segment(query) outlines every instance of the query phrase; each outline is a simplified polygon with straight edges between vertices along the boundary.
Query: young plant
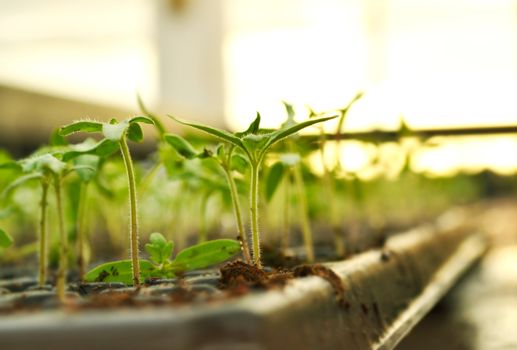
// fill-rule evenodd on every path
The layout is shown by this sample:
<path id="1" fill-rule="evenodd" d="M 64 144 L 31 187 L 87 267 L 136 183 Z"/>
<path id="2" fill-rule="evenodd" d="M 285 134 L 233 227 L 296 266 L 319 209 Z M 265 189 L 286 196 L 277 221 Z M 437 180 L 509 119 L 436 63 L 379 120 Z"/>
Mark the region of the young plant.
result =
<path id="1" fill-rule="evenodd" d="M 209 241 L 189 247 L 179 252 L 174 259 L 171 260 L 174 245 L 172 241 L 167 241 L 161 233 L 151 233 L 149 241 L 144 247 L 149 254 L 150 260 L 139 259 L 141 277 L 144 279 L 157 278 L 171 278 L 182 274 L 188 271 L 206 268 L 223 262 L 235 256 L 240 250 L 240 244 L 237 240 L 223 239 Z M 86 282 L 120 282 L 130 285 L 134 283 L 132 276 L 131 260 L 121 260 L 103 264 L 94 268 L 85 275 Z"/>
<path id="2" fill-rule="evenodd" d="M 259 226 L 259 174 L 261 166 L 265 156 L 273 145 L 291 135 L 309 126 L 335 118 L 336 116 L 314 119 L 284 127 L 277 130 L 266 130 L 260 129 L 260 115 L 257 113 L 255 120 L 251 123 L 246 131 L 238 133 L 234 133 L 200 124 L 192 123 L 170 116 L 178 122 L 205 132 L 220 139 L 242 151 L 251 168 L 250 195 L 250 214 L 253 256 L 253 260 L 256 266 L 262 268 Z"/>
<path id="3" fill-rule="evenodd" d="M 127 139 L 136 142 L 141 142 L 143 139 L 143 133 L 139 123 L 154 124 L 153 120 L 147 117 L 135 117 L 119 122 L 113 118 L 109 123 L 104 123 L 96 121 L 79 121 L 60 128 L 60 135 L 65 136 L 78 132 L 97 133 L 102 133 L 104 138 L 98 145 L 87 152 L 78 152 L 84 154 L 103 154 L 106 150 L 111 151 L 115 147 L 119 148 L 124 162 L 128 182 L 129 194 L 130 220 L 129 230 L 130 240 L 130 255 L 132 270 L 133 282 L 135 286 L 140 286 L 139 244 L 138 239 L 139 233 L 138 220 L 136 184 L 133 163 L 130 154 Z"/>
<path id="4" fill-rule="evenodd" d="M 293 169 L 301 160 L 300 155 L 296 153 L 282 153 L 279 158 L 281 158 L 271 166 L 267 174 L 265 184 L 265 197 L 267 202 L 271 201 L 280 184 L 283 184 L 284 190 L 283 201 L 283 224 L 281 245 L 284 252 L 289 248 L 289 233 L 291 225 L 290 215 L 291 199 L 291 181 Z M 312 244 L 308 245 L 307 239 L 305 240 L 307 257 L 311 256 Z"/>
<path id="5" fill-rule="evenodd" d="M 40 205 L 41 214 L 40 219 L 39 277 L 39 285 L 44 286 L 46 279 L 47 253 L 47 237 L 46 224 L 48 200 L 47 201 L 49 185 L 52 185 L 55 195 L 58 217 L 58 222 L 60 242 L 59 265 L 56 285 L 58 297 L 63 301 L 65 297 L 65 291 L 68 255 L 68 239 L 64 225 L 64 218 L 62 200 L 62 181 L 64 177 L 73 171 L 84 168 L 84 166 L 75 166 L 71 167 L 51 153 L 43 153 L 15 162 L 6 163 L 1 166 L 3 168 L 20 169 L 25 175 L 20 177 L 5 189 L 4 188 L 3 197 L 7 196 L 13 189 L 30 180 L 39 179 L 42 185 L 42 195 Z"/>
<path id="6" fill-rule="evenodd" d="M 79 270 L 79 277 L 82 282 L 86 267 L 85 254 L 85 238 L 86 224 L 85 220 L 88 189 L 92 181 L 96 179 L 102 161 L 108 156 L 116 151 L 116 147 L 107 145 L 103 142 L 98 142 L 91 138 L 88 138 L 81 143 L 77 144 L 69 145 L 57 129 L 52 136 L 50 142 L 57 154 L 60 154 L 62 159 L 69 161 L 71 160 L 75 167 L 79 180 L 79 190 L 77 196 L 76 233 L 76 239 L 77 259 Z"/>
<path id="7" fill-rule="evenodd" d="M 328 204 L 331 228 L 334 234 L 334 242 L 336 255 L 341 256 L 345 256 L 345 244 L 342 231 L 338 206 L 335 193 L 336 189 L 335 176 L 337 171 L 341 170 L 341 164 L 340 137 L 345 120 L 351 107 L 363 96 L 363 92 L 358 92 L 345 107 L 337 110 L 339 117 L 335 133 L 336 137 L 335 164 L 333 169 L 330 169 L 325 161 L 324 152 L 327 142 L 327 138 L 324 129 L 320 126 L 320 139 L 319 148 L 323 171 L 323 178 L 324 186 L 328 200 Z M 321 117 L 322 114 L 319 114 L 310 109 L 309 118 Z"/>
<path id="8" fill-rule="evenodd" d="M 74 164 L 79 165 L 88 166 L 90 169 L 83 169 L 76 171 L 80 180 L 80 184 L 76 224 L 77 230 L 77 235 L 76 239 L 77 243 L 77 259 L 79 270 L 79 277 L 81 281 L 83 281 L 86 270 L 85 248 L 86 244 L 86 205 L 88 197 L 88 191 L 91 182 L 95 177 L 99 169 L 101 159 L 102 158 L 96 155 L 84 154 L 74 159 Z"/>
<path id="9" fill-rule="evenodd" d="M 248 241 L 244 227 L 238 191 L 235 180 L 232 173 L 235 170 L 242 172 L 246 162 L 240 155 L 234 153 L 235 146 L 220 144 L 215 153 L 211 152 L 206 149 L 202 151 L 197 151 L 186 139 L 174 134 L 166 134 L 163 139 L 170 145 L 182 156 L 187 159 L 214 159 L 220 167 L 224 174 L 230 192 L 232 203 L 239 239 L 242 243 L 242 250 L 245 261 L 248 263 L 252 262 L 249 249 Z"/>

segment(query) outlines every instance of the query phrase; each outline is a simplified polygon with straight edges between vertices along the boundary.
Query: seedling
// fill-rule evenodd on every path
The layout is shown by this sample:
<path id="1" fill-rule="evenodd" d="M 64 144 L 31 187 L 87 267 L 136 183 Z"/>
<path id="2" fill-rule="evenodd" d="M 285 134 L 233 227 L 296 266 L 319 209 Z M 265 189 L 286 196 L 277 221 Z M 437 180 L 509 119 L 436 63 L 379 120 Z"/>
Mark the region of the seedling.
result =
<path id="1" fill-rule="evenodd" d="M 91 182 L 96 177 L 101 161 L 101 157 L 89 154 L 83 154 L 74 159 L 74 164 L 81 165 L 89 167 L 89 169 L 82 169 L 77 171 L 80 181 L 80 185 L 77 214 L 77 259 L 79 270 L 79 276 L 80 280 L 84 280 L 84 275 L 86 271 L 85 249 L 86 221 L 85 223 L 86 209 L 86 205 L 88 197 L 88 191 Z M 92 142 L 94 141 L 88 138 L 85 142 Z"/>
<path id="2" fill-rule="evenodd" d="M 284 190 L 283 217 L 283 226 L 281 243 L 282 249 L 284 252 L 288 249 L 289 243 L 289 233 L 291 225 L 290 215 L 291 197 L 291 179 L 294 167 L 298 165 L 301 159 L 298 153 L 284 153 L 280 155 L 280 159 L 271 166 L 268 173 L 267 172 L 265 187 L 265 197 L 268 202 L 271 201 L 280 184 L 283 183 Z M 312 249 L 312 244 L 307 249 L 307 244 L 306 247 L 307 256 L 310 256 Z"/>
<path id="3" fill-rule="evenodd" d="M 109 123 L 104 123 L 96 121 L 79 121 L 60 128 L 60 135 L 65 136 L 79 132 L 98 133 L 102 133 L 104 138 L 97 146 L 85 152 L 79 152 L 85 154 L 105 154 L 111 152 L 113 148 L 118 146 L 122 154 L 128 181 L 129 194 L 130 220 L 129 230 L 130 238 L 130 255 L 132 270 L 133 282 L 135 286 L 140 286 L 139 244 L 138 240 L 139 232 L 138 221 L 136 183 L 134 169 L 127 142 L 127 139 L 135 142 L 139 142 L 143 140 L 143 133 L 139 123 L 154 124 L 153 120 L 147 117 L 135 117 L 119 122 L 113 118 Z"/>
<path id="4" fill-rule="evenodd" d="M 273 145 L 291 135 L 309 126 L 335 118 L 335 116 L 319 118 L 306 121 L 301 123 L 297 123 L 277 130 L 268 130 L 260 129 L 260 115 L 257 113 L 255 120 L 251 123 L 246 131 L 238 133 L 234 133 L 200 124 L 184 121 L 171 116 L 175 120 L 182 124 L 198 129 L 218 138 L 235 147 L 242 151 L 251 168 L 250 195 L 250 211 L 252 242 L 253 260 L 256 266 L 262 268 L 259 226 L 258 214 L 259 216 L 259 174 L 261 166 L 265 156 Z"/>
<path id="5" fill-rule="evenodd" d="M 230 192 L 239 239 L 242 243 L 242 249 L 243 255 L 247 263 L 251 263 L 251 258 L 249 248 L 248 241 L 244 227 L 238 192 L 235 180 L 232 173 L 233 170 L 239 170 L 242 172 L 247 163 L 240 155 L 234 153 L 235 146 L 231 144 L 227 145 L 223 144 L 219 145 L 215 153 L 208 150 L 206 148 L 202 151 L 197 151 L 186 139 L 174 134 L 166 134 L 164 137 L 165 141 L 169 144 L 181 155 L 187 159 L 205 159 L 210 158 L 216 160 L 220 167 L 224 173 Z"/>
<path id="6" fill-rule="evenodd" d="M 8 168 L 21 170 L 25 175 L 20 177 L 5 189 L 2 196 L 6 197 L 12 190 L 26 182 L 35 179 L 41 180 L 42 188 L 42 195 L 40 205 L 40 236 L 39 259 L 39 286 L 44 285 L 46 280 L 47 252 L 47 237 L 46 224 L 48 200 L 47 200 L 49 185 L 53 186 L 55 193 L 58 217 L 60 243 L 59 266 L 56 285 L 58 297 L 63 300 L 65 295 L 65 291 L 68 251 L 68 239 L 65 231 L 62 201 L 62 181 L 65 176 L 74 170 L 84 169 L 86 167 L 81 165 L 71 167 L 51 153 L 44 153 L 14 162 L 4 163 L 0 168 Z"/>
<path id="7" fill-rule="evenodd" d="M 320 141 L 319 148 L 323 171 L 323 178 L 324 186 L 328 200 L 328 205 L 330 218 L 330 222 L 334 235 L 334 242 L 336 254 L 339 256 L 345 256 L 345 245 L 341 228 L 339 211 L 335 193 L 336 189 L 335 178 L 337 171 L 341 170 L 341 162 L 340 137 L 345 120 L 351 107 L 364 95 L 361 91 L 354 96 L 346 106 L 338 110 L 337 110 L 339 117 L 335 132 L 336 138 L 335 164 L 333 169 L 330 169 L 325 161 L 324 152 L 327 140 L 327 138 L 324 130 L 320 126 Z M 311 108 L 309 118 L 321 117 L 322 114 L 315 113 Z"/>
<path id="8" fill-rule="evenodd" d="M 149 241 L 144 247 L 149 254 L 149 260 L 139 259 L 141 277 L 144 279 L 159 278 L 171 278 L 180 275 L 185 272 L 193 270 L 206 268 L 223 262 L 236 255 L 240 250 L 240 244 L 237 240 L 223 239 L 209 241 L 192 246 L 181 251 L 171 260 L 174 245 L 172 241 L 167 241 L 161 233 L 151 233 Z M 87 282 L 120 282 L 130 285 L 134 283 L 132 275 L 131 260 L 121 260 L 103 264 L 96 267 L 84 275 Z"/>

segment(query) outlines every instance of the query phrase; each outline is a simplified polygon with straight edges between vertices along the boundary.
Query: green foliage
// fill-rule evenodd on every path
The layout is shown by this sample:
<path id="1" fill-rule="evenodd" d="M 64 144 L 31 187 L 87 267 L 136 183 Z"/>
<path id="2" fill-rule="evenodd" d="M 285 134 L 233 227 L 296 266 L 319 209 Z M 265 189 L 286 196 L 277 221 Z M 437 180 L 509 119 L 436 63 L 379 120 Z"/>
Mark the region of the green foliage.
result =
<path id="1" fill-rule="evenodd" d="M 285 138 L 294 134 L 303 129 L 315 124 L 336 118 L 337 116 L 326 117 L 311 119 L 300 123 L 296 123 L 286 126 L 274 131 L 260 129 L 260 114 L 257 113 L 257 117 L 250 125 L 246 131 L 233 134 L 227 131 L 201 124 L 188 122 L 172 116 L 169 116 L 180 123 L 197 129 L 205 132 L 215 137 L 227 142 L 236 147 L 242 150 L 247 157 L 251 164 L 259 165 L 267 151 L 274 145 Z"/>
<path id="2" fill-rule="evenodd" d="M 267 176 L 265 188 L 266 200 L 269 201 L 271 200 L 278 187 L 284 175 L 286 168 L 281 162 L 276 162 L 270 169 Z"/>
<path id="3" fill-rule="evenodd" d="M 120 282 L 129 285 L 133 285 L 132 264 L 131 260 L 127 259 L 128 260 L 122 260 L 106 263 L 98 266 L 88 272 L 84 277 L 86 282 Z M 146 278 L 153 277 L 153 274 L 156 270 L 155 266 L 150 262 L 146 260 L 139 260 L 141 277 Z"/>
<path id="4" fill-rule="evenodd" d="M 237 254 L 240 250 L 240 244 L 238 241 L 229 239 L 219 239 L 201 243 L 185 249 L 178 253 L 171 265 L 175 265 L 174 269 L 183 272 L 192 270 L 205 268 L 222 262 L 229 259 Z"/>
<path id="5" fill-rule="evenodd" d="M 0 229 L 0 247 L 2 248 L 6 248 L 12 245 L 13 244 L 13 240 L 11 236 L 7 233 L 4 230 Z"/>
<path id="6" fill-rule="evenodd" d="M 174 245 L 172 241 L 168 241 L 159 233 L 151 234 L 149 243 L 145 245 L 146 251 L 149 253 L 151 261 L 140 259 L 140 269 L 141 277 L 145 279 L 152 278 L 169 278 L 188 271 L 205 268 L 221 263 L 235 256 L 240 250 L 240 244 L 237 240 L 221 239 L 209 241 L 189 247 L 179 252 L 173 260 L 170 259 Z M 129 285 L 133 284 L 132 269 L 130 260 L 121 260 L 100 265 L 88 272 L 85 276 L 85 280 L 91 282 L 97 281 L 110 282 L 121 282 Z"/>
<path id="7" fill-rule="evenodd" d="M 72 123 L 63 127 L 59 131 L 60 136 L 67 136 L 78 132 L 95 133 L 102 133 L 106 140 L 113 141 L 121 141 L 124 136 L 135 142 L 141 142 L 143 138 L 143 133 L 139 123 L 142 123 L 154 125 L 154 121 L 150 118 L 145 116 L 138 116 L 119 122 L 115 119 L 111 119 L 109 123 L 94 121 L 80 121 Z"/>
<path id="8" fill-rule="evenodd" d="M 167 241 L 163 235 L 155 232 L 150 235 L 149 243 L 145 244 L 145 249 L 149 254 L 152 261 L 156 264 L 160 265 L 166 263 L 171 255 L 174 247 L 173 241 Z"/>

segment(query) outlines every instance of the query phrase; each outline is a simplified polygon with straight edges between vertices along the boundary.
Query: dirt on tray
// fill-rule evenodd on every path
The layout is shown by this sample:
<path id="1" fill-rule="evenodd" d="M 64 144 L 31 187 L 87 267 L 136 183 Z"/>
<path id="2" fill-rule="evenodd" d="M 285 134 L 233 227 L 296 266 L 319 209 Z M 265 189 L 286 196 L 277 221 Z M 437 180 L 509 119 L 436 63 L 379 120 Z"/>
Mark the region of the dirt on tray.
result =
<path id="1" fill-rule="evenodd" d="M 345 307 L 349 307 L 344 297 L 345 290 L 342 282 L 338 275 L 331 269 L 321 264 L 307 264 L 301 265 L 288 269 L 275 269 L 268 271 L 261 269 L 254 265 L 248 264 L 242 261 L 234 261 L 225 265 L 220 269 L 221 275 L 221 280 L 220 285 L 221 289 L 229 290 L 232 294 L 236 295 L 245 294 L 251 288 L 269 289 L 283 286 L 290 280 L 300 277 L 317 276 L 322 278 L 329 282 L 334 290 L 338 304 Z"/>
<path id="2" fill-rule="evenodd" d="M 249 288 L 256 288 L 269 289 L 271 288 L 285 285 L 288 281 L 294 277 L 292 272 L 286 269 L 273 269 L 270 271 L 263 270 L 254 265 L 237 260 L 224 265 L 220 270 L 221 274 L 221 278 L 219 286 L 222 289 L 229 290 L 233 292 L 243 291 L 244 292 Z"/>

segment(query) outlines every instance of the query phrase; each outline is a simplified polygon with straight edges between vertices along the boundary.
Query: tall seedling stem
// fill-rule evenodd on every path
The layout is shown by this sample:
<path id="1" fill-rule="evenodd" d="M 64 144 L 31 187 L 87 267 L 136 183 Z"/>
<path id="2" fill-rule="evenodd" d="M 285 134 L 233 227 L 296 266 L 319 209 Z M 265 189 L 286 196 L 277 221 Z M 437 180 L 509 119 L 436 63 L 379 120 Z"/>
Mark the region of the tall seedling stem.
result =
<path id="1" fill-rule="evenodd" d="M 290 221 L 291 190 L 290 175 L 288 171 L 284 179 L 284 191 L 283 218 L 282 251 L 286 251 L 289 246 L 289 236 L 291 223 Z"/>
<path id="2" fill-rule="evenodd" d="M 130 214 L 130 223 L 129 227 L 130 237 L 130 255 L 132 263 L 132 270 L 134 286 L 139 288 L 140 284 L 139 254 L 138 240 L 139 238 L 137 211 L 137 201 L 136 184 L 133 165 L 125 135 L 120 139 L 120 146 L 123 159 L 125 166 L 128 181 Z"/>
<path id="3" fill-rule="evenodd" d="M 242 250 L 244 258 L 247 263 L 251 263 L 252 261 L 249 248 L 248 241 L 243 221 L 241 208 L 236 184 L 234 179 L 231 173 L 231 161 L 233 153 L 234 146 L 230 146 L 226 159 L 220 163 L 227 180 L 228 185 L 230 192 L 231 197 L 238 231 L 239 239 L 242 245 Z"/>
<path id="4" fill-rule="evenodd" d="M 301 164 L 296 164 L 293 169 L 294 180 L 296 188 L 296 193 L 298 200 L 301 219 L 301 225 L 305 248 L 306 248 L 307 260 L 309 262 L 314 262 L 313 236 L 309 218 L 308 213 L 308 206 L 306 194 L 305 187 L 302 174 Z"/>
<path id="5" fill-rule="evenodd" d="M 61 301 L 64 301 L 65 297 L 66 276 L 67 272 L 68 254 L 68 239 L 67 234 L 65 230 L 64 223 L 64 218 L 62 202 L 61 185 L 61 176 L 55 174 L 53 180 L 56 201 L 58 218 L 59 228 L 60 245 L 59 264 L 56 286 L 58 296 Z"/>
<path id="6" fill-rule="evenodd" d="M 260 245 L 259 218 L 259 180 L 260 167 L 265 156 L 272 146 L 284 139 L 309 126 L 335 118 L 336 116 L 320 118 L 299 123 L 293 123 L 277 130 L 268 130 L 260 129 L 260 114 L 257 113 L 255 120 L 249 125 L 248 129 L 243 132 L 233 133 L 201 124 L 187 122 L 171 116 L 172 118 L 181 123 L 198 129 L 214 136 L 226 142 L 232 146 L 240 149 L 247 160 L 251 168 L 250 195 L 250 214 L 253 256 L 253 260 L 256 266 L 262 268 Z"/>
<path id="7" fill-rule="evenodd" d="M 251 225 L 253 256 L 253 260 L 255 264 L 258 268 L 262 268 L 261 259 L 260 239 L 259 226 L 259 217 L 258 213 L 259 201 L 259 173 L 260 163 L 254 163 L 251 167 L 250 197 L 250 215 Z"/>
<path id="8" fill-rule="evenodd" d="M 38 283 L 40 287 L 44 286 L 46 282 L 47 273 L 47 221 L 48 193 L 48 189 L 49 185 L 46 179 L 42 179 L 42 192 L 41 196 L 40 207 L 39 248 L 39 266 Z"/>
<path id="9" fill-rule="evenodd" d="M 80 190 L 78 210 L 77 225 L 77 257 L 79 268 L 79 276 L 81 281 L 84 281 L 84 274 L 86 273 L 85 248 L 85 222 L 86 206 L 88 187 L 89 182 L 80 182 Z"/>

